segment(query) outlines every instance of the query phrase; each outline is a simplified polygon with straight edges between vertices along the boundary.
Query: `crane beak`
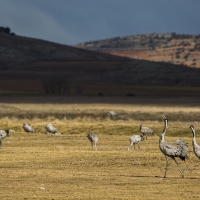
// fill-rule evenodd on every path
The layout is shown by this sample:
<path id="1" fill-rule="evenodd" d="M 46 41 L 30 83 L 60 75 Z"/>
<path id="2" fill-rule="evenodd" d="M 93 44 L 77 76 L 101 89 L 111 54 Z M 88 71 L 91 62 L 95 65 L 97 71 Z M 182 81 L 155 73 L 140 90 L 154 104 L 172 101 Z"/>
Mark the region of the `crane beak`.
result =
<path id="1" fill-rule="evenodd" d="M 164 113 L 162 117 L 165 119 L 167 118 L 165 116 Z"/>

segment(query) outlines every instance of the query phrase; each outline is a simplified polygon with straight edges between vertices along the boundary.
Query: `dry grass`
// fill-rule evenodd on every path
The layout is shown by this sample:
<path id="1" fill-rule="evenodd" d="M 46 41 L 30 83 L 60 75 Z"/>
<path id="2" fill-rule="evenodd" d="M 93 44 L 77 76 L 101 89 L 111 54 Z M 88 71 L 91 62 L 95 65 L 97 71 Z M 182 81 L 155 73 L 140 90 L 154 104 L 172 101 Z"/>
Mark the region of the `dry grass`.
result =
<path id="1" fill-rule="evenodd" d="M 1 157 L 0 164 L 1 174 L 0 185 L 0 195 L 1 199 L 159 199 L 163 198 L 168 199 L 199 199 L 200 195 L 199 187 L 200 183 L 200 178 L 199 161 L 191 151 L 189 155 L 189 159 L 185 163 L 178 160 L 185 172 L 185 178 L 182 179 L 175 163 L 171 159 L 166 179 L 163 178 L 165 165 L 165 158 L 160 151 L 158 147 L 158 136 L 161 132 L 163 127 L 162 119 L 152 120 L 137 120 L 133 119 L 121 120 L 120 118 L 112 121 L 107 117 L 94 117 L 85 116 L 84 113 L 95 111 L 99 113 L 110 108 L 114 109 L 114 105 L 108 104 L 96 104 L 91 106 L 88 104 L 72 104 L 68 105 L 64 104 L 60 104 L 52 106 L 52 113 L 61 112 L 74 112 L 80 114 L 73 119 L 57 119 L 56 115 L 48 116 L 42 120 L 36 117 L 31 119 L 25 118 L 23 119 L 15 117 L 5 117 L 0 120 L 0 129 L 11 128 L 16 131 L 2 141 L 3 144 L 0 150 Z M 181 120 L 169 121 L 169 126 L 166 138 L 169 141 L 173 141 L 177 138 L 171 136 L 180 136 L 189 143 L 189 149 L 192 150 L 191 141 L 191 131 L 188 127 L 192 122 L 196 127 L 197 137 L 200 132 L 200 122 L 190 120 L 183 122 Z M 174 109 L 169 105 L 154 107 L 139 104 L 135 105 L 122 104 L 115 107 L 117 111 L 128 113 L 134 108 L 140 110 L 141 114 L 148 111 L 161 118 L 160 113 L 165 111 L 172 115 L 174 111 L 183 115 L 187 114 L 190 110 L 186 107 L 174 106 Z M 154 129 L 155 135 L 151 136 L 146 140 L 140 143 L 141 149 L 127 151 L 129 144 L 129 136 L 133 134 L 139 134 L 138 128 L 141 123 L 147 125 Z M 49 108 L 54 104 L 13 104 L 1 103 L 0 107 L 6 109 L 10 109 L 11 113 L 20 112 L 27 114 L 34 108 L 35 112 L 46 112 L 45 109 Z M 44 126 L 51 121 L 64 135 L 44 135 Z M 99 137 L 99 142 L 97 143 L 98 151 L 93 151 L 86 136 L 89 131 L 95 132 Z M 31 134 L 25 133 L 21 127 L 24 122 L 32 123 L 36 130 L 36 134 Z M 199 110 L 198 106 L 194 106 L 192 112 L 198 114 Z"/>

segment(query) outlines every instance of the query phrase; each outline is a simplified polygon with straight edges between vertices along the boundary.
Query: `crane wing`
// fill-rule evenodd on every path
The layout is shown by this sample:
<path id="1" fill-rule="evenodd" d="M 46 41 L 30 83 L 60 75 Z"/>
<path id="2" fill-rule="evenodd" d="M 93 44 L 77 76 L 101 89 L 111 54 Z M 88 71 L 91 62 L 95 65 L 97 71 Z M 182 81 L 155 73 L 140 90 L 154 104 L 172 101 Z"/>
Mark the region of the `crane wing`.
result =
<path id="1" fill-rule="evenodd" d="M 188 147 L 183 143 L 176 143 L 178 142 L 172 143 L 164 142 L 162 145 L 162 149 L 164 154 L 165 152 L 165 155 L 177 157 L 184 158 L 188 157 L 187 156 L 188 151 L 189 153 Z"/>

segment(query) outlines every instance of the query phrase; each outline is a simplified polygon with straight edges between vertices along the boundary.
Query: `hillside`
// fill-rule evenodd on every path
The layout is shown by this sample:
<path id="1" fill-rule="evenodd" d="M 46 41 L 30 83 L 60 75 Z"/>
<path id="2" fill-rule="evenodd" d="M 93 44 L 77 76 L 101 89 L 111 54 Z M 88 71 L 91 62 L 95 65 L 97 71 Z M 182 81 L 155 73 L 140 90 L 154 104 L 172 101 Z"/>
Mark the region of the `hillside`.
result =
<path id="1" fill-rule="evenodd" d="M 0 33 L 0 61 L 2 65 L 9 67 L 14 67 L 28 64 L 38 62 L 54 62 L 77 61 L 107 61 L 124 60 L 116 56 L 112 56 L 108 54 L 88 51 L 72 47 L 67 45 L 63 45 L 38 39 L 31 38 L 18 36 L 14 36 L 7 34 Z"/>
<path id="2" fill-rule="evenodd" d="M 70 95 L 123 95 L 129 96 L 142 95 L 199 95 L 200 79 L 200 69 L 192 69 L 182 65 L 176 65 L 169 63 L 148 61 L 111 55 L 103 52 L 92 51 L 70 46 L 32 38 L 18 36 L 11 34 L 0 33 L 0 94 L 55 94 Z"/>
<path id="3" fill-rule="evenodd" d="M 117 37 L 108 39 L 89 42 L 84 43 L 76 45 L 76 47 L 103 52 L 106 52 L 115 55 L 121 56 L 143 60 L 148 60 L 160 62 L 169 62 L 169 63 L 186 65 L 192 67 L 200 68 L 200 35 L 191 35 L 171 33 L 167 34 L 158 34 L 154 33 L 152 34 L 135 35 L 129 36 Z"/>

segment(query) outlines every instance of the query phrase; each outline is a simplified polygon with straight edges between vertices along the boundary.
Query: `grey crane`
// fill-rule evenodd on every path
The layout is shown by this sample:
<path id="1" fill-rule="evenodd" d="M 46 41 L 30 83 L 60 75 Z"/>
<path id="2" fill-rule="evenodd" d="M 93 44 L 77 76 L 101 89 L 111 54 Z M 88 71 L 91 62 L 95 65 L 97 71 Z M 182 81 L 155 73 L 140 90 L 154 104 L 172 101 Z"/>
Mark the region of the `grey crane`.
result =
<path id="1" fill-rule="evenodd" d="M 0 146 L 2 146 L 2 139 L 3 139 L 8 136 L 9 138 L 9 133 L 12 132 L 16 132 L 13 130 L 0 130 Z"/>
<path id="2" fill-rule="evenodd" d="M 23 129 L 27 132 L 35 133 L 33 132 L 35 132 L 33 127 L 29 124 L 23 124 Z"/>
<path id="3" fill-rule="evenodd" d="M 192 131 L 193 135 L 192 144 L 194 153 L 199 159 L 200 157 L 200 146 L 197 144 L 196 139 L 195 133 L 195 129 L 193 125 L 191 125 L 190 128 Z"/>
<path id="4" fill-rule="evenodd" d="M 180 159 L 186 161 L 184 160 L 188 157 L 187 155 L 189 151 L 188 147 L 186 142 L 181 139 L 179 139 L 175 142 L 168 142 L 164 140 L 165 135 L 168 124 L 168 120 L 163 114 L 164 122 L 164 127 L 163 131 L 160 136 L 159 139 L 159 147 L 161 152 L 165 155 L 166 161 L 166 166 L 164 176 L 164 178 L 166 178 L 166 174 L 168 166 L 168 158 L 172 158 L 175 162 L 177 165 L 180 172 L 182 176 L 183 179 L 184 177 L 184 173 L 181 169 L 178 163 L 175 158 L 175 157 L 179 157 Z"/>
<path id="5" fill-rule="evenodd" d="M 135 148 L 135 144 L 138 144 L 138 148 L 140 149 L 139 142 L 144 140 L 144 137 L 141 135 L 133 135 L 129 138 L 130 144 L 129 148 L 128 146 L 128 152 L 134 143 L 134 150 Z"/>
<path id="6" fill-rule="evenodd" d="M 147 139 L 147 135 L 152 135 L 153 134 L 153 130 L 147 127 L 142 126 L 142 123 L 140 126 L 140 131 L 143 135 L 144 137 L 146 134 L 146 141 Z"/>
<path id="7" fill-rule="evenodd" d="M 48 124 L 45 126 L 46 132 L 44 133 L 49 134 L 64 134 L 58 131 L 57 130 L 52 124 Z"/>
<path id="8" fill-rule="evenodd" d="M 97 145 L 98 140 L 98 136 L 97 135 L 93 133 L 89 133 L 87 136 L 88 139 L 90 140 L 92 147 L 93 150 L 97 150 L 96 143 Z"/>
<path id="9" fill-rule="evenodd" d="M 118 114 L 116 112 L 112 111 L 107 111 L 107 115 L 112 119 L 114 119 Z"/>

